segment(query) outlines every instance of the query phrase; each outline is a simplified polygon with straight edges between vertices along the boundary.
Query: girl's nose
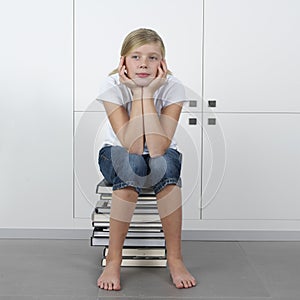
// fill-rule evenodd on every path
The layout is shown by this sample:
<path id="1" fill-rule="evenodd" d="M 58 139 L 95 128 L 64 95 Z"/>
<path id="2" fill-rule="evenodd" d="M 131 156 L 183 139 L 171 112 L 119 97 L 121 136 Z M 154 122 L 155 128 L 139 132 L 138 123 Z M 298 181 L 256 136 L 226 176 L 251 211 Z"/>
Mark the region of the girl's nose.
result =
<path id="1" fill-rule="evenodd" d="M 140 63 L 140 68 L 146 68 L 147 66 L 146 58 L 141 58 Z"/>

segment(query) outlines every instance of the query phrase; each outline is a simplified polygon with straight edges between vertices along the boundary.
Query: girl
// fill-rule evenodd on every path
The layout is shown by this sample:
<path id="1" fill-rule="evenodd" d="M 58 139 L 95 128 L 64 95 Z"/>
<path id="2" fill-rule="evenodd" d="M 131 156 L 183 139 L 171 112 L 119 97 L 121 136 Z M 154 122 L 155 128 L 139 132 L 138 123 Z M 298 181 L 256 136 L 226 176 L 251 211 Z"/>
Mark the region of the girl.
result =
<path id="1" fill-rule="evenodd" d="M 109 121 L 109 126 L 106 139 L 99 153 L 99 165 L 104 178 L 113 185 L 112 203 L 111 207 L 109 248 L 106 266 L 97 283 L 100 288 L 108 290 L 120 290 L 120 267 L 122 259 L 122 250 L 138 196 L 142 187 L 152 187 L 156 195 L 158 209 L 166 242 L 168 267 L 174 284 L 177 288 L 189 288 L 196 285 L 196 280 L 188 271 L 184 265 L 181 252 L 182 211 L 181 202 L 181 182 L 180 178 L 181 164 L 181 154 L 176 148 L 176 144 L 173 138 L 185 98 L 184 89 L 178 80 L 168 71 L 165 59 L 165 50 L 163 42 L 159 35 L 153 30 L 141 28 L 133 31 L 127 35 L 122 45 L 120 62 L 118 68 L 111 73 L 103 84 L 100 94 L 97 99 L 103 102 Z"/>

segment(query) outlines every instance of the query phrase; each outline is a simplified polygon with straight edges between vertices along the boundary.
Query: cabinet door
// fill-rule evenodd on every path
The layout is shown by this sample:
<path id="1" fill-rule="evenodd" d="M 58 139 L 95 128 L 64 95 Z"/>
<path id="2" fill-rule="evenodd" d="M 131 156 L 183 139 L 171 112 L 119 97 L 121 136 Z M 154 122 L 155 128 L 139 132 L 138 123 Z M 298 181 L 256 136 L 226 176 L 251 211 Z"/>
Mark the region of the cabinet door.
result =
<path id="1" fill-rule="evenodd" d="M 204 130 L 207 134 L 203 137 L 203 190 L 202 213 L 203 219 L 274 219 L 285 220 L 300 219 L 300 207 L 299 203 L 300 195 L 300 187 L 299 183 L 300 173 L 300 114 L 223 114 L 219 113 L 215 115 L 211 114 L 204 114 Z M 209 175 L 215 155 L 211 155 L 211 148 L 222 147 L 224 148 L 216 154 L 217 159 L 223 159 L 224 172 L 219 170 L 219 174 L 223 174 L 220 181 L 220 176 Z M 216 118 L 216 123 L 221 129 L 224 136 L 225 146 L 219 137 L 219 127 L 207 124 L 209 118 Z"/>
<path id="2" fill-rule="evenodd" d="M 103 177 L 98 166 L 98 154 L 104 139 L 106 126 L 105 125 L 108 120 L 105 112 L 75 112 L 75 120 L 76 128 L 74 138 L 74 216 L 78 218 L 90 218 L 96 203 L 99 199 L 99 195 L 96 192 L 96 186 Z"/>
<path id="3" fill-rule="evenodd" d="M 209 112 L 208 100 L 217 100 L 216 107 L 212 109 L 217 112 L 296 112 L 300 112 L 300 87 L 299 83 L 300 73 L 300 36 L 299 32 L 300 24 L 299 12 L 300 8 L 300 1 L 296 0 L 210 0 L 205 2 L 204 9 L 204 110 Z"/>
<path id="4" fill-rule="evenodd" d="M 72 1 L 48 0 L 43 1 L 32 0 L 30 1 L 1 1 L 0 7 L 0 31 L 1 41 L 0 70 L 0 177 L 0 228 L 69 228 L 74 224 L 70 214 L 72 199 L 72 50 Z"/>
<path id="5" fill-rule="evenodd" d="M 181 115 L 175 136 L 180 151 L 183 155 L 181 179 L 182 177 L 182 188 L 183 210 L 183 218 L 187 220 L 190 219 L 200 219 L 200 201 L 201 191 L 200 192 L 201 175 L 201 113 L 188 113 L 184 112 Z"/>

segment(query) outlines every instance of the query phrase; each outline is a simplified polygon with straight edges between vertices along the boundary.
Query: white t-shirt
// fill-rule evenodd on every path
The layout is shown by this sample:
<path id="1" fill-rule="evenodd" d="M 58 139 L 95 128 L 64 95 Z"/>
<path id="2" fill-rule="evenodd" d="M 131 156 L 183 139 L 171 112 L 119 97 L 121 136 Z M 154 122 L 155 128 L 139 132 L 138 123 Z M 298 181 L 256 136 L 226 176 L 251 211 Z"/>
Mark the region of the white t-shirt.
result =
<path id="1" fill-rule="evenodd" d="M 100 87 L 99 95 L 95 98 L 99 101 L 105 101 L 124 106 L 129 116 L 131 110 L 132 94 L 130 89 L 119 81 L 119 74 L 114 74 L 107 77 L 104 81 Z M 154 94 L 154 102 L 158 115 L 160 115 L 162 109 L 167 106 L 174 103 L 183 102 L 187 101 L 185 93 L 185 88 L 177 78 L 172 75 L 167 75 L 166 81 L 164 85 L 157 90 Z M 106 136 L 105 140 L 102 146 L 109 145 L 117 145 L 122 146 L 119 140 L 113 130 L 109 121 L 108 123 L 107 121 Z M 177 149 L 177 145 L 174 137 L 169 147 L 172 148 Z M 149 153 L 145 144 L 144 150 L 144 154 Z"/>

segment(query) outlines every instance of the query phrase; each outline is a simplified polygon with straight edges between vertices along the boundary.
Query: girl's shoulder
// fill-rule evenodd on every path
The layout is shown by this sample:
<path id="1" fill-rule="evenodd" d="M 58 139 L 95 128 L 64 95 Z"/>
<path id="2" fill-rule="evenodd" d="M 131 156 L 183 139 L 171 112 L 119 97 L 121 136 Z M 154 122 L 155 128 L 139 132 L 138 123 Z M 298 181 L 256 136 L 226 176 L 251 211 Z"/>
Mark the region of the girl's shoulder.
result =
<path id="1" fill-rule="evenodd" d="M 107 76 L 104 80 L 105 82 L 114 86 L 116 86 L 120 85 L 119 74 L 114 74 Z"/>
<path id="2" fill-rule="evenodd" d="M 96 99 L 102 101 L 106 101 L 122 105 L 124 101 L 124 95 L 126 92 L 122 84 L 120 84 L 119 78 L 119 74 L 114 74 L 106 77 L 101 81 L 98 95 Z"/>
<path id="3" fill-rule="evenodd" d="M 174 84 L 182 84 L 180 80 L 178 78 L 171 74 L 168 74 L 166 78 L 167 84 L 171 85 Z"/>
<path id="4" fill-rule="evenodd" d="M 168 74 L 166 80 L 165 84 L 156 92 L 155 98 L 160 100 L 161 102 L 162 100 L 162 105 L 165 106 L 178 102 L 185 102 L 186 100 L 185 88 L 184 87 L 180 80 L 176 77 L 174 75 Z"/>

